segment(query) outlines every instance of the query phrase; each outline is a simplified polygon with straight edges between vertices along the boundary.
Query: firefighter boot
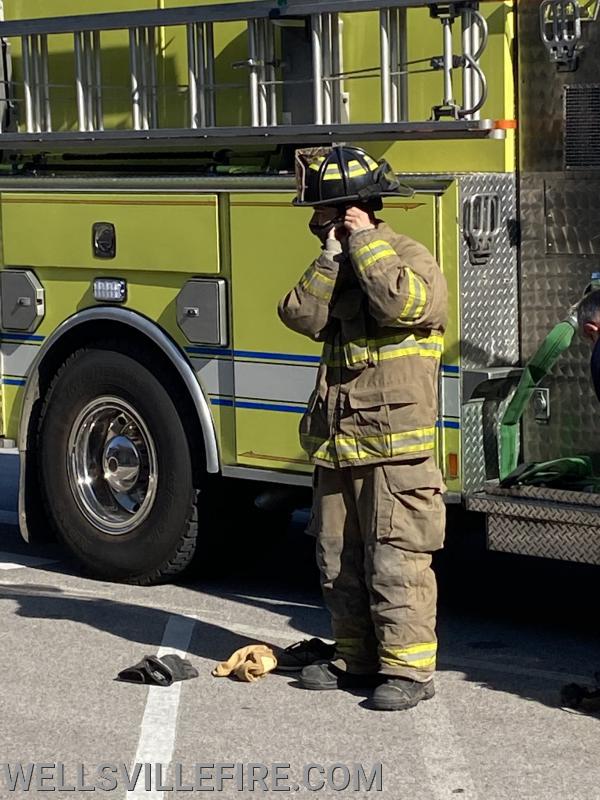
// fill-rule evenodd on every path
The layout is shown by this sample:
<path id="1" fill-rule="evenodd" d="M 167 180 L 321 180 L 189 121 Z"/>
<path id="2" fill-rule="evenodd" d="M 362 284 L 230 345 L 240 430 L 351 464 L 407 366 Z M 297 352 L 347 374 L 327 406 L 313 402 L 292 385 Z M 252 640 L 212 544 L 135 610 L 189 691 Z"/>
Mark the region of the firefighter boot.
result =
<path id="1" fill-rule="evenodd" d="M 375 689 L 372 699 L 372 707 L 377 710 L 405 710 L 416 706 L 420 701 L 432 698 L 435 692 L 434 684 L 432 679 L 425 682 L 420 682 L 404 678 L 389 677 Z"/>
<path id="2" fill-rule="evenodd" d="M 356 689 L 377 687 L 385 679 L 382 675 L 375 673 L 362 674 L 358 673 L 349 673 L 338 668 L 332 663 L 311 664 L 303 669 L 299 677 L 300 684 L 304 689 L 315 690 Z"/>

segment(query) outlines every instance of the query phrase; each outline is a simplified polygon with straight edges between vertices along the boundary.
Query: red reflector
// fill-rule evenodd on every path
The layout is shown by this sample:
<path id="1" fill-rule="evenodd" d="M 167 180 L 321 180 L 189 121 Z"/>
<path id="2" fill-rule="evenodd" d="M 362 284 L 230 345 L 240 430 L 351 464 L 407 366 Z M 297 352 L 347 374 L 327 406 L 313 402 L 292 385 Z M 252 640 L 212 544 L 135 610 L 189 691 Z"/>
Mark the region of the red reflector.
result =
<path id="1" fill-rule="evenodd" d="M 449 453 L 447 457 L 447 477 L 450 479 L 455 479 L 459 477 L 459 468 L 458 453 Z"/>
<path id="2" fill-rule="evenodd" d="M 494 128 L 497 129 L 506 130 L 517 129 L 517 120 L 511 119 L 506 119 L 502 120 L 494 120 Z"/>

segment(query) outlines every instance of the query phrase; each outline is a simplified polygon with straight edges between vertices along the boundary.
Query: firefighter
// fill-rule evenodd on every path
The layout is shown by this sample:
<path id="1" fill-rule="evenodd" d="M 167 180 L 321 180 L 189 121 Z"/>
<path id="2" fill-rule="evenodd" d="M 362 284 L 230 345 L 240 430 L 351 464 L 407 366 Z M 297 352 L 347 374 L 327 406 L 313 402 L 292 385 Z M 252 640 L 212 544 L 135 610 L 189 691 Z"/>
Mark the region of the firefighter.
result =
<path id="1" fill-rule="evenodd" d="M 341 146 L 296 151 L 297 205 L 315 207 L 309 226 L 322 242 L 321 253 L 279 305 L 280 319 L 291 329 L 324 344 L 316 384 L 300 426 L 301 444 L 315 465 L 313 511 L 309 531 L 317 536 L 317 558 L 325 603 L 330 613 L 336 649 L 330 662 L 307 665 L 300 674 L 300 684 L 306 689 L 373 688 L 372 707 L 382 710 L 403 710 L 433 696 L 437 643 L 435 629 L 437 592 L 431 553 L 442 547 L 445 529 L 444 484 L 434 459 L 438 374 L 447 315 L 447 288 L 438 264 L 423 245 L 395 232 L 374 214 L 382 208 L 382 196 L 412 195 L 412 190 L 399 184 L 386 161 L 377 162 L 360 148 Z"/>
<path id="2" fill-rule="evenodd" d="M 591 343 L 593 347 L 591 358 L 591 377 L 598 400 L 600 399 L 600 289 L 596 289 L 585 294 L 577 307 L 577 319 L 579 328 L 581 335 Z"/>

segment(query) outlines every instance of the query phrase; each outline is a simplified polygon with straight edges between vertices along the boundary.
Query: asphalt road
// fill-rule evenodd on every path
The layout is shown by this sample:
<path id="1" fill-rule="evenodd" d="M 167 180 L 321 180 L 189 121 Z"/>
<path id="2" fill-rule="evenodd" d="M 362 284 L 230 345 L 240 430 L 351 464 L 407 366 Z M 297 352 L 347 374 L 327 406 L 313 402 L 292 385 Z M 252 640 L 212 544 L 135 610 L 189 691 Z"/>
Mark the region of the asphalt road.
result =
<path id="1" fill-rule="evenodd" d="M 45 790 L 60 785 L 61 768 L 38 765 L 63 763 L 65 789 L 49 796 L 161 798 L 196 796 L 189 789 L 144 791 L 144 771 L 137 790 L 128 793 L 124 782 L 109 792 L 92 793 L 81 787 L 94 784 L 96 765 L 107 764 L 109 771 L 138 763 L 171 764 L 164 777 L 167 786 L 176 780 L 175 765 L 180 763 L 183 784 L 200 786 L 193 764 L 266 765 L 270 770 L 266 785 L 273 787 L 273 764 L 280 764 L 278 786 L 306 796 L 304 765 L 316 764 L 308 774 L 317 797 L 378 796 L 392 800 L 436 800 L 459 797 L 469 800 L 600 800 L 600 717 L 564 711 L 559 705 L 559 687 L 573 680 L 587 681 L 600 664 L 598 625 L 598 570 L 484 553 L 480 537 L 460 519 L 453 519 L 448 549 L 435 562 L 440 580 L 440 661 L 436 698 L 405 713 L 374 712 L 365 706 L 365 694 L 340 692 L 314 693 L 299 689 L 292 678 L 272 674 L 254 685 L 211 677 L 211 667 L 243 644 L 264 641 L 285 645 L 307 636 L 329 636 L 327 617 L 321 607 L 310 542 L 301 532 L 302 518 L 277 536 L 270 517 L 246 512 L 213 534 L 220 540 L 204 548 L 193 572 L 176 585 L 142 588 L 96 582 L 82 575 L 58 544 L 28 550 L 10 524 L 0 529 L 0 646 L 2 758 L 0 762 L 0 798 L 31 797 L 41 774 Z M 117 672 L 149 653 L 186 652 L 200 676 L 165 690 L 115 682 Z M 342 786 L 359 763 L 368 775 L 381 763 L 382 791 L 334 791 L 327 778 Z M 254 767 L 255 791 L 250 790 L 248 765 L 245 790 L 225 777 L 219 796 L 231 798 L 263 796 L 260 768 Z M 7 768 L 36 762 L 31 789 L 9 790 Z M 1 499 L 6 521 L 14 511 L 14 480 L 6 466 L 0 476 Z M 202 786 L 218 790 L 218 770 L 204 767 Z"/>

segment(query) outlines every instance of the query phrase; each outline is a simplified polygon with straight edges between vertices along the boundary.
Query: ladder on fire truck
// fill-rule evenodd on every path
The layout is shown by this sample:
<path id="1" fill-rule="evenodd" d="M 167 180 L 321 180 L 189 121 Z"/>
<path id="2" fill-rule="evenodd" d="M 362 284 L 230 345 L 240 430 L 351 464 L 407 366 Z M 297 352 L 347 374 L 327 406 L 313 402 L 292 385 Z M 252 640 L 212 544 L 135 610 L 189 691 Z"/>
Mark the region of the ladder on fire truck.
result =
<path id="1" fill-rule="evenodd" d="M 479 117 L 487 95 L 486 79 L 479 62 L 487 41 L 487 27 L 476 0 L 263 0 L 143 11 L 90 14 L 0 22 L 0 40 L 3 46 L 5 74 L 2 84 L 6 111 L 0 129 L 0 148 L 53 150 L 67 146 L 112 147 L 209 143 L 321 143 L 328 141 L 486 137 L 502 138 L 504 131 L 492 120 Z M 409 80 L 411 64 L 408 59 L 407 13 L 410 8 L 425 8 L 440 24 L 440 55 L 433 56 L 425 67 L 440 73 L 440 103 L 432 107 L 430 119 L 409 119 Z M 246 58 L 233 65 L 240 70 L 249 100 L 249 124 L 222 126 L 218 122 L 215 44 L 216 27 L 234 21 L 245 24 Z M 161 119 L 159 93 L 166 87 L 159 85 L 160 35 L 175 28 L 185 29 L 187 40 L 186 124 L 173 129 Z M 127 31 L 129 39 L 128 75 L 124 76 L 129 95 L 130 115 L 127 127 L 109 128 L 104 106 L 108 90 L 103 83 L 103 36 L 110 31 Z M 74 56 L 72 82 L 76 104 L 73 113 L 76 130 L 55 129 L 53 115 L 53 68 L 51 47 L 54 36 L 72 36 Z M 343 14 L 378 11 L 379 51 L 373 55 L 374 66 L 351 73 L 343 72 L 344 36 Z M 380 116 L 374 122 L 349 122 L 347 85 L 363 76 L 380 78 Z M 287 26 L 302 26 L 306 32 L 308 73 L 299 80 L 288 74 L 280 31 Z M 300 122 L 281 105 L 282 95 L 301 83 L 309 86 L 313 106 Z M 20 40 L 21 72 L 18 83 L 10 76 L 8 55 L 16 40 Z M 460 53 L 454 53 L 453 30 L 460 25 Z"/>

